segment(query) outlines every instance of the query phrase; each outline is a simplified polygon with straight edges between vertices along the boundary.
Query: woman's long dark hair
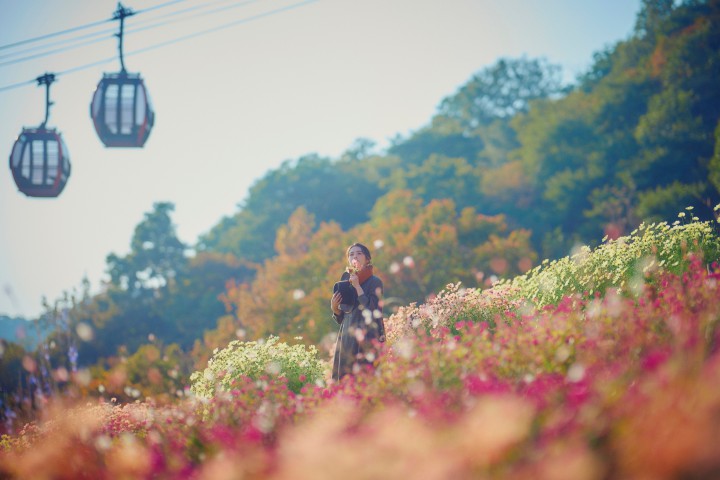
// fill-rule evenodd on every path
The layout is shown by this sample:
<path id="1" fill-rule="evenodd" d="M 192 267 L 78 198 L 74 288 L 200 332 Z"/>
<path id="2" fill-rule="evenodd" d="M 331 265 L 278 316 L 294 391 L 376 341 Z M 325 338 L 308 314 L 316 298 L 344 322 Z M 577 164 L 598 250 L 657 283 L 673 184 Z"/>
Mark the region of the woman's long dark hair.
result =
<path id="1" fill-rule="evenodd" d="M 349 246 L 346 252 L 346 260 L 349 256 L 350 250 L 354 247 L 359 247 L 368 260 L 368 264 L 372 264 L 371 263 L 372 258 L 369 250 L 365 245 L 356 242 Z"/>

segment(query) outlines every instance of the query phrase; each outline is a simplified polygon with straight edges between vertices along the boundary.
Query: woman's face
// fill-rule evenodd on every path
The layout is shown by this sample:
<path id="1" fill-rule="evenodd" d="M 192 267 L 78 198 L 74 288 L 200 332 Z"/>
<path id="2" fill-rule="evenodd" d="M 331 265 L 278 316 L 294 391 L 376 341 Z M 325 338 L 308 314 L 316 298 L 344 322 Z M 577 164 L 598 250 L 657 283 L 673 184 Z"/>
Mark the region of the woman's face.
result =
<path id="1" fill-rule="evenodd" d="M 350 249 L 348 256 L 348 261 L 351 266 L 357 269 L 360 269 L 365 266 L 368 262 L 367 258 L 360 247 L 355 246 Z"/>

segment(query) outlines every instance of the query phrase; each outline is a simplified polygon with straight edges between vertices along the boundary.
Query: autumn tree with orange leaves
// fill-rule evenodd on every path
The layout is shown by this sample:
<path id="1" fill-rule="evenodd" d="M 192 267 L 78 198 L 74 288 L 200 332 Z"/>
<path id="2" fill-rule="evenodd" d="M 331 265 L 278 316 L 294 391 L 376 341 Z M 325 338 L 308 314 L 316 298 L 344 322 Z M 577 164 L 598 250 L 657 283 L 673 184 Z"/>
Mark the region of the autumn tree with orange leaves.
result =
<path id="1" fill-rule="evenodd" d="M 396 190 L 379 199 L 370 213 L 370 220 L 344 232 L 335 222 L 316 224 L 314 217 L 301 207 L 294 212 L 287 223 L 279 229 L 275 244 L 276 256 L 268 260 L 259 268 L 253 281 L 244 283 L 231 282 L 222 297 L 235 326 L 227 325 L 229 319 L 224 319 L 221 336 L 219 330 L 206 334 L 205 349 L 211 349 L 238 337 L 250 340 L 276 335 L 289 342 L 300 335 L 305 342 L 330 346 L 336 327 L 329 314 L 329 300 L 333 284 L 340 278 L 345 266 L 345 249 L 357 240 L 371 249 L 376 274 L 383 280 L 385 289 L 384 306 L 385 314 L 389 316 L 398 306 L 421 301 L 451 282 L 460 282 L 469 287 L 488 286 L 494 276 L 509 277 L 527 270 L 536 262 L 537 256 L 530 246 L 530 232 L 523 230 L 509 231 L 503 217 L 478 214 L 473 208 L 465 208 L 459 213 L 451 200 L 434 200 L 426 205 L 410 191 Z M 204 350 L 196 345 L 196 356 Z"/>

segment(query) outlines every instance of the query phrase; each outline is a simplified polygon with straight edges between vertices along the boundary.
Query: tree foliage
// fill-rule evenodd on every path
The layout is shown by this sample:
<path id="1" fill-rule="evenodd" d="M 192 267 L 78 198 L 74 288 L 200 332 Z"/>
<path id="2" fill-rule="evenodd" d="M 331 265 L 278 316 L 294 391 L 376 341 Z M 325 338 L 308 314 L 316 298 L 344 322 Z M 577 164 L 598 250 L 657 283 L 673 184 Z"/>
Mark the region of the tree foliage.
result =
<path id="1" fill-rule="evenodd" d="M 336 221 L 346 227 L 367 218 L 367 210 L 381 193 L 380 187 L 369 179 L 364 168 L 365 158 L 355 153 L 342 162 L 333 163 L 328 159 L 313 155 L 302 157 L 295 162 L 286 161 L 277 169 L 269 172 L 252 186 L 237 215 L 231 219 L 225 219 L 201 239 L 200 245 L 203 249 L 229 252 L 253 262 L 260 262 L 273 255 L 273 246 L 276 230 L 285 223 L 296 208 L 302 206 L 312 212 L 319 221 Z"/>
<path id="2" fill-rule="evenodd" d="M 549 64 L 546 60 L 521 58 L 515 59 L 503 58 L 493 65 L 478 72 L 455 94 L 444 99 L 440 105 L 439 114 L 458 120 L 464 131 L 469 132 L 500 119 L 509 119 L 520 113 L 529 112 L 531 101 L 548 98 L 561 92 L 560 71 L 559 67 Z"/>
<path id="3" fill-rule="evenodd" d="M 459 212 L 452 200 L 434 200 L 426 204 L 409 190 L 396 190 L 380 198 L 370 213 L 370 220 L 345 231 L 335 222 L 316 224 L 311 215 L 301 207 L 293 213 L 287 224 L 278 230 L 275 256 L 265 262 L 252 282 L 230 284 L 223 298 L 233 316 L 234 329 L 223 326 L 225 344 L 236 338 L 238 330 L 252 340 L 277 335 L 287 341 L 299 335 L 307 342 L 331 345 L 335 327 L 330 317 L 329 300 L 334 282 L 339 280 L 346 264 L 345 251 L 348 245 L 362 238 L 372 251 L 376 274 L 383 280 L 387 294 L 384 307 L 387 315 L 399 306 L 423 301 L 448 283 L 461 281 L 468 286 L 484 285 L 484 281 L 493 275 L 508 276 L 527 270 L 536 262 L 537 257 L 530 245 L 528 231 L 508 231 L 502 216 L 487 217 L 468 207 Z M 194 354 L 207 356 L 207 351 L 216 346 L 208 342 L 204 349 L 198 345 Z"/>
<path id="4" fill-rule="evenodd" d="M 113 253 L 107 256 L 108 271 L 113 285 L 118 288 L 128 292 L 133 297 L 144 297 L 145 293 L 168 287 L 184 269 L 186 265 L 186 260 L 184 254 L 187 247 L 178 239 L 173 225 L 170 218 L 170 213 L 175 209 L 173 204 L 165 202 L 153 204 L 153 210 L 145 215 L 144 219 L 135 229 L 131 242 L 131 252 L 123 258 Z"/>

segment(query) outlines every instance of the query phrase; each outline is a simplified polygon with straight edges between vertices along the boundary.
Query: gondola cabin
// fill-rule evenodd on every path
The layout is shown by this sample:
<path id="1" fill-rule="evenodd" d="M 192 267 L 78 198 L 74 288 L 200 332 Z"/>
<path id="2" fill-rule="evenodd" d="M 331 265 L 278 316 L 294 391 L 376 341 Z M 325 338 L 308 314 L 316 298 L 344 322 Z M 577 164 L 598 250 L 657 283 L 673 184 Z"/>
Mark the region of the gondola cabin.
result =
<path id="1" fill-rule="evenodd" d="M 42 126 L 38 128 L 24 128 L 13 146 L 10 157 L 10 166 L 16 185 L 21 192 L 30 197 L 56 197 L 62 192 L 69 178 L 71 168 L 68 150 L 60 134 L 54 129 L 49 129 Z"/>
<path id="2" fill-rule="evenodd" d="M 91 102 L 91 114 L 96 132 L 105 146 L 110 147 L 143 147 L 151 131 L 154 121 L 154 114 L 148 93 L 143 80 L 139 74 L 131 74 L 123 70 L 119 73 L 105 74 L 98 85 Z"/>

